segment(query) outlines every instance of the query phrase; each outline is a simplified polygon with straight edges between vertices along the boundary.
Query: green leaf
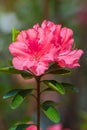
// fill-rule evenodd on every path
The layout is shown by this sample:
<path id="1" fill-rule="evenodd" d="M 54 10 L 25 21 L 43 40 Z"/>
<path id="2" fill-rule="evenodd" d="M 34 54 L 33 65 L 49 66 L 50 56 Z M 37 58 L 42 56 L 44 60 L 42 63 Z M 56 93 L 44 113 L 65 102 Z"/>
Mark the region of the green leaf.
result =
<path id="1" fill-rule="evenodd" d="M 46 72 L 46 74 L 54 74 L 63 75 L 70 74 L 71 71 L 69 70 L 64 69 L 59 67 L 57 64 L 58 63 L 53 63 Z"/>
<path id="2" fill-rule="evenodd" d="M 58 123 L 60 120 L 59 112 L 53 107 L 49 107 L 47 110 L 43 110 L 44 114 L 52 121 L 55 123 Z"/>
<path id="3" fill-rule="evenodd" d="M 24 130 L 28 127 L 32 125 L 30 124 L 19 124 L 18 123 L 14 124 L 11 128 L 8 129 L 11 130 Z"/>
<path id="4" fill-rule="evenodd" d="M 6 67 L 0 68 L 0 72 L 8 73 L 17 74 L 21 74 L 23 72 L 21 71 L 16 69 L 12 66 L 8 67 Z"/>
<path id="5" fill-rule="evenodd" d="M 44 83 L 49 87 L 55 91 L 59 92 L 60 94 L 64 94 L 65 92 L 65 90 L 62 84 L 54 80 L 43 80 Z"/>
<path id="6" fill-rule="evenodd" d="M 34 75 L 33 75 L 27 71 L 22 71 L 21 76 L 25 79 L 29 79 L 34 77 Z"/>
<path id="7" fill-rule="evenodd" d="M 27 124 L 21 124 L 17 126 L 16 130 L 24 130 L 31 125 Z"/>
<path id="8" fill-rule="evenodd" d="M 11 103 L 11 108 L 14 109 L 15 109 L 20 106 L 20 104 L 24 101 L 24 97 L 18 94 L 19 95 L 16 95 L 13 99 Z"/>
<path id="9" fill-rule="evenodd" d="M 8 73 L 15 74 L 20 74 L 25 78 L 30 79 L 28 78 L 33 78 L 35 76 L 33 75 L 29 72 L 24 70 L 18 70 L 16 69 L 12 66 L 11 66 L 9 67 L 0 68 L 0 72 Z"/>
<path id="10" fill-rule="evenodd" d="M 48 100 L 46 101 L 45 102 L 41 104 L 41 107 L 45 110 L 46 110 L 50 107 L 48 106 L 54 106 L 56 103 L 53 101 Z"/>
<path id="11" fill-rule="evenodd" d="M 3 99 L 6 99 L 14 96 L 21 90 L 19 89 L 13 89 L 15 90 L 11 90 L 3 96 Z"/>
<path id="12" fill-rule="evenodd" d="M 12 127 L 7 130 L 16 130 L 17 126 L 18 125 L 12 125 Z"/>
<path id="13" fill-rule="evenodd" d="M 21 124 L 17 126 L 16 130 L 24 130 L 31 125 L 27 124 Z"/>
<path id="14" fill-rule="evenodd" d="M 15 29 L 14 27 L 12 30 L 12 41 L 15 42 L 17 37 L 20 32 L 20 31 Z"/>
<path id="15" fill-rule="evenodd" d="M 51 74 L 55 74 L 62 75 L 70 74 L 70 71 L 65 69 L 59 68 L 61 69 L 56 69 L 52 71 L 48 72 Z"/>
<path id="16" fill-rule="evenodd" d="M 53 105 L 54 104 L 56 104 L 52 101 L 47 101 L 43 103 L 42 103 L 41 107 L 43 112 L 49 119 L 55 123 L 58 123 L 60 121 L 60 117 L 59 113 Z"/>
<path id="17" fill-rule="evenodd" d="M 24 89 L 26 90 L 22 89 L 24 90 L 19 91 L 14 97 L 11 103 L 11 108 L 14 109 L 15 109 L 21 105 L 21 104 L 24 100 L 27 95 L 27 94 L 31 94 L 32 93 L 32 89 Z"/>
<path id="18" fill-rule="evenodd" d="M 35 124 L 31 124 L 29 123 L 31 119 L 29 119 L 29 116 L 27 119 L 23 119 L 23 120 L 13 124 L 12 125 L 8 130 L 24 130 L 28 127 L 32 125 L 36 125 Z"/>
<path id="19" fill-rule="evenodd" d="M 66 92 L 79 92 L 78 88 L 75 86 L 69 83 L 61 83 L 63 86 Z"/>

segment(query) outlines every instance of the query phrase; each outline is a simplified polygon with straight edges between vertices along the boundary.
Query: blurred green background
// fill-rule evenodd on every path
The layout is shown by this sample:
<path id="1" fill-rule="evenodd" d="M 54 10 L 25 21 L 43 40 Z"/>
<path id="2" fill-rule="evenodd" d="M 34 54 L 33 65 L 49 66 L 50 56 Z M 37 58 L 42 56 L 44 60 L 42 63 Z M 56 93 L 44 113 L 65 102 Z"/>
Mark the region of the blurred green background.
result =
<path id="1" fill-rule="evenodd" d="M 20 30 L 29 28 L 33 26 L 33 25 L 37 23 L 41 23 L 44 19 L 50 20 L 54 22 L 73 29 L 74 33 L 75 42 L 77 47 L 83 49 L 85 53 L 84 54 L 80 61 L 81 67 L 72 70 L 72 74 L 64 77 L 56 77 L 57 80 L 67 82 L 73 83 L 75 85 L 79 88 L 79 93 L 74 94 L 67 94 L 63 96 L 56 96 L 56 100 L 61 100 L 65 103 L 58 109 L 60 110 L 61 120 L 62 123 L 65 128 L 70 128 L 73 130 L 87 130 L 87 66 L 87 50 L 86 52 L 87 46 L 87 0 L 0 0 L 0 67 L 7 66 L 9 65 L 9 59 L 11 59 L 10 53 L 9 52 L 8 47 L 11 42 L 11 31 L 13 27 Z M 32 85 L 33 80 L 25 82 L 20 76 L 14 75 L 9 75 L 1 73 L 0 74 L 0 130 L 7 130 L 11 124 L 17 121 L 23 120 L 25 116 L 31 115 L 36 110 L 33 99 L 28 98 L 27 101 L 16 110 L 12 110 L 10 107 L 10 99 L 8 100 L 3 100 L 2 97 L 5 93 L 11 89 L 16 88 L 22 88 L 30 86 L 28 84 Z M 47 121 L 45 123 L 45 119 L 42 114 L 42 124 L 43 125 L 45 130 L 45 126 L 52 124 L 51 122 Z M 32 104 L 32 108 L 30 107 Z"/>

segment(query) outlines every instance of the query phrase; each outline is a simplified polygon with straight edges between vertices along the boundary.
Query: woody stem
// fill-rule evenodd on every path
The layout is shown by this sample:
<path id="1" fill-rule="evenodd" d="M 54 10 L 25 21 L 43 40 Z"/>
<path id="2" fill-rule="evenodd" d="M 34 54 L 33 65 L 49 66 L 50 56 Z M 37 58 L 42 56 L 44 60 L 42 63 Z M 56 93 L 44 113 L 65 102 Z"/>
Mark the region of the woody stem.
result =
<path id="1" fill-rule="evenodd" d="M 40 76 L 38 76 L 37 78 L 36 76 L 37 88 L 37 130 L 40 130 Z"/>

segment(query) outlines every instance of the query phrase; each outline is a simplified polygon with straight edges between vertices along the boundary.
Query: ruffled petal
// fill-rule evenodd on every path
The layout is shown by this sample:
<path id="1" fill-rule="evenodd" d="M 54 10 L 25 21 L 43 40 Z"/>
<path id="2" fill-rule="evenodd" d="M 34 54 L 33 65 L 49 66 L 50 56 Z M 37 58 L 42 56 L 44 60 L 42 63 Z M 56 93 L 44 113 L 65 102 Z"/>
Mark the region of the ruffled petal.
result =
<path id="1" fill-rule="evenodd" d="M 33 126 L 29 126 L 28 128 L 25 129 L 28 130 L 37 130 L 37 127 L 35 125 L 31 125 Z"/>
<path id="2" fill-rule="evenodd" d="M 12 61 L 14 67 L 19 70 L 23 70 L 23 59 L 16 57 L 14 57 Z"/>
<path id="3" fill-rule="evenodd" d="M 63 28 L 62 28 L 60 33 L 61 39 L 61 47 L 62 45 L 61 49 L 64 50 L 68 49 L 69 51 L 71 49 L 74 41 L 73 36 L 73 31 L 70 29 L 65 27 Z"/>
<path id="4" fill-rule="evenodd" d="M 17 37 L 17 41 L 21 42 L 25 42 L 27 35 L 26 30 L 24 30 L 20 32 Z"/>
<path id="5" fill-rule="evenodd" d="M 44 73 L 48 68 L 48 63 L 40 62 L 39 62 L 36 68 L 36 75 L 40 75 Z"/>
<path id="6" fill-rule="evenodd" d="M 46 129 L 49 130 L 62 130 L 62 124 L 58 124 L 50 126 Z"/>
<path id="7" fill-rule="evenodd" d="M 35 65 L 35 61 L 34 61 L 31 59 L 20 57 L 14 57 L 12 61 L 14 67 L 19 70 L 29 70 L 29 68 Z"/>
<path id="8" fill-rule="evenodd" d="M 26 44 L 22 42 L 17 42 L 19 41 L 15 42 L 12 42 L 14 43 L 10 44 L 9 48 L 10 52 L 13 56 L 21 56 L 19 57 L 27 56 L 27 52 L 28 48 Z"/>
<path id="9" fill-rule="evenodd" d="M 79 66 L 80 66 L 78 62 L 80 58 L 83 53 L 83 51 L 81 50 L 75 50 L 71 51 L 70 52 L 68 51 L 61 53 L 60 54 L 58 57 L 57 61 L 60 66 L 63 67 L 73 68 Z"/>

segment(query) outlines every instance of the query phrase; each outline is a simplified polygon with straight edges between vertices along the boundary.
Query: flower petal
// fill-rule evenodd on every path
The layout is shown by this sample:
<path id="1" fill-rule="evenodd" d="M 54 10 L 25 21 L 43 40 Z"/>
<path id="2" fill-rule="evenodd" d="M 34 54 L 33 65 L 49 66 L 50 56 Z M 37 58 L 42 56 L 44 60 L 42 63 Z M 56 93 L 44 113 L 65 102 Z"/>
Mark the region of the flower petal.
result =
<path id="1" fill-rule="evenodd" d="M 62 39 L 61 40 L 62 49 L 61 47 L 62 51 L 64 49 L 68 49 L 69 51 L 72 47 L 73 41 L 74 43 L 73 35 L 73 31 L 70 29 L 65 27 L 61 29 L 61 31 L 60 35 Z"/>
<path id="2" fill-rule="evenodd" d="M 80 66 L 78 63 L 78 62 L 80 58 L 83 53 L 83 51 L 81 50 L 72 50 L 74 51 L 69 51 L 71 52 L 67 51 L 64 53 L 60 53 L 60 55 L 58 57 L 58 64 L 62 67 L 74 68 L 75 67 Z"/>
<path id="3" fill-rule="evenodd" d="M 18 42 L 13 42 L 9 47 L 10 53 L 14 56 L 27 56 L 27 49 L 28 51 L 27 47 L 28 48 L 26 44 L 22 42 L 20 42 L 16 41 Z"/>
<path id="4" fill-rule="evenodd" d="M 33 126 L 29 126 L 28 128 L 25 129 L 28 130 L 37 130 L 37 127 L 35 125 L 31 125 Z"/>
<path id="5" fill-rule="evenodd" d="M 55 124 L 57 125 L 50 126 L 46 129 L 48 130 L 62 130 L 62 124 Z"/>

